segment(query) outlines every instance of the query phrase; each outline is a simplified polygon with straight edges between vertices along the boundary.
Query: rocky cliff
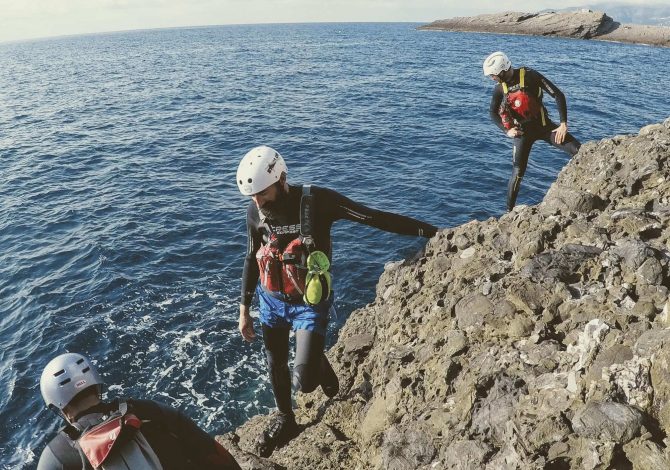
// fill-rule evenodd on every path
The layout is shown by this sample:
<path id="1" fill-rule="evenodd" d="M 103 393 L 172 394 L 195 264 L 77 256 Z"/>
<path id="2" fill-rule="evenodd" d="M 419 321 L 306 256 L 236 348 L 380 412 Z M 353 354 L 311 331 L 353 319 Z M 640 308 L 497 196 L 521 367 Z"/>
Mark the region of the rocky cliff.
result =
<path id="1" fill-rule="evenodd" d="M 615 21 L 604 13 L 585 10 L 576 12 L 520 13 L 516 12 L 482 15 L 471 17 L 458 17 L 450 19 L 440 20 L 418 28 L 425 30 L 439 30 L 533 35 L 548 36 L 557 36 L 584 39 L 594 39 L 647 44 L 670 47 L 670 27 L 644 25 L 624 24 Z"/>
<path id="2" fill-rule="evenodd" d="M 265 460 L 257 456 L 256 439 L 269 419 L 259 415 L 233 433 L 219 437 L 247 468 L 262 469 L 588 469 L 670 469 L 670 244 L 670 118 L 662 124 L 646 126 L 635 136 L 620 136 L 585 144 L 560 174 L 539 206 L 519 206 L 506 215 L 438 232 L 418 259 L 387 265 L 378 285 L 375 302 L 352 313 L 329 355 L 341 380 L 341 392 L 332 400 L 318 392 L 298 397 L 297 419 L 304 429 L 298 437 Z"/>

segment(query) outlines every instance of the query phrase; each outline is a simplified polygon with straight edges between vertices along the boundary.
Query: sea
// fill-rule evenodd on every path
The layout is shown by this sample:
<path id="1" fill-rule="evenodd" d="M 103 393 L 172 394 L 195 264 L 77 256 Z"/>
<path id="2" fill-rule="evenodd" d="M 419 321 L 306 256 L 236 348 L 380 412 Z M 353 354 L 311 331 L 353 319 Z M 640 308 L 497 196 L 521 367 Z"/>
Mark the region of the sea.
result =
<path id="1" fill-rule="evenodd" d="M 422 31 L 413 23 L 247 25 L 135 31 L 65 37 L 0 44 L 0 469 L 34 469 L 44 446 L 62 422 L 43 405 L 39 389 L 40 372 L 51 358 L 66 351 L 88 354 L 106 379 L 105 397 L 153 398 L 181 409 L 213 436 L 231 431 L 251 417 L 274 409 L 261 340 L 245 344 L 237 330 L 242 263 L 246 246 L 245 213 L 248 200 L 239 193 L 234 178 L 239 160 L 252 147 L 263 144 L 276 148 L 287 160 L 289 183 L 325 186 L 369 207 L 422 219 L 442 228 L 503 215 L 511 161 L 511 141 L 490 122 L 488 111 L 493 82 L 482 74 L 482 61 L 491 51 L 504 50 L 516 66 L 531 66 L 555 83 L 567 95 L 570 131 L 582 142 L 637 132 L 642 126 L 664 120 L 670 113 L 667 66 L 670 49 L 604 42 L 524 36 Z M 333 275 L 337 297 L 327 336 L 331 346 L 350 313 L 374 300 L 376 283 L 386 263 L 416 256 L 426 240 L 388 233 L 342 220 L 333 226 Z M 540 141 L 534 147 L 517 203 L 538 204 L 569 157 Z M 554 100 L 544 96 L 551 116 L 558 119 Z"/>

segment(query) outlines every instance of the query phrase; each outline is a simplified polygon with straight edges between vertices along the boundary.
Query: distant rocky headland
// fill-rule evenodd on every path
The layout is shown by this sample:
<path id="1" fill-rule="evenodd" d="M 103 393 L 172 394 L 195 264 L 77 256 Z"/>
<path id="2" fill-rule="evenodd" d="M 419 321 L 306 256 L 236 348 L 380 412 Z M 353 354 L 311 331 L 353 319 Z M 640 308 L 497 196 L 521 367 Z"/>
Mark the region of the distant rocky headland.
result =
<path id="1" fill-rule="evenodd" d="M 471 17 L 459 17 L 436 21 L 418 28 L 422 30 L 437 30 L 471 32 L 481 32 L 513 34 L 566 37 L 571 38 L 604 40 L 670 47 L 670 27 L 632 24 L 621 24 L 604 13 L 586 10 L 575 12 L 520 13 L 514 12 L 482 15 Z"/>
<path id="2" fill-rule="evenodd" d="M 663 123 L 646 126 L 637 134 L 585 143 L 577 155 L 565 166 L 539 206 L 519 206 L 506 215 L 439 231 L 416 259 L 388 264 L 378 283 L 375 302 L 352 313 L 328 355 L 341 381 L 340 395 L 329 400 L 320 392 L 298 396 L 297 419 L 303 430 L 297 438 L 265 459 L 258 456 L 257 439 L 270 419 L 260 415 L 220 439 L 248 469 L 382 469 L 386 470 L 431 469 L 640 469 L 670 469 L 670 118 Z"/>

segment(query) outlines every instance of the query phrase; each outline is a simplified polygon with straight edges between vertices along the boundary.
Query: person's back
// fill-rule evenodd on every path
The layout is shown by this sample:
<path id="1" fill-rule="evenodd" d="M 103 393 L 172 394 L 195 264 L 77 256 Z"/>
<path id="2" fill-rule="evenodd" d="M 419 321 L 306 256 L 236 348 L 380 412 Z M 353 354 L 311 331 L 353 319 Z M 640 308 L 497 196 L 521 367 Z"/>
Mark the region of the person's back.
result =
<path id="1" fill-rule="evenodd" d="M 60 411 L 67 423 L 47 445 L 41 455 L 37 470 L 71 470 L 101 468 L 108 470 L 139 469 L 183 470 L 188 469 L 234 470 L 240 468 L 231 455 L 211 437 L 184 414 L 173 408 L 151 400 L 118 400 L 108 403 L 100 402 L 99 395 L 101 380 L 97 372 L 87 359 L 77 354 L 65 354 L 51 361 L 43 373 L 41 383 L 42 394 L 48 407 Z M 76 384 L 81 384 L 82 391 L 76 391 Z"/>

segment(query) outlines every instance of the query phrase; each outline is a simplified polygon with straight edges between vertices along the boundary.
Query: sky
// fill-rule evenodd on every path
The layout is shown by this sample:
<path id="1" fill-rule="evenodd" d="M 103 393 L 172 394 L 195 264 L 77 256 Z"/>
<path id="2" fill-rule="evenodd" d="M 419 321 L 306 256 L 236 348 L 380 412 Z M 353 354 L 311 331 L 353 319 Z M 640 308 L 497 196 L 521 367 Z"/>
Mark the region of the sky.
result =
<path id="1" fill-rule="evenodd" d="M 470 0 L 466 2 L 458 0 L 0 0 L 0 42 L 55 36 L 101 32 L 187 26 L 263 23 L 326 22 L 365 22 L 372 21 L 425 22 L 457 16 L 464 16 L 505 11 L 519 11 L 530 12 L 552 8 L 563 8 L 587 4 L 589 0 Z M 654 0 L 625 0 L 632 4 L 651 4 Z"/>

